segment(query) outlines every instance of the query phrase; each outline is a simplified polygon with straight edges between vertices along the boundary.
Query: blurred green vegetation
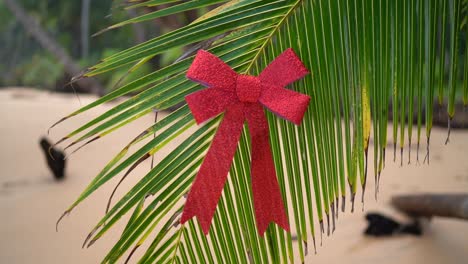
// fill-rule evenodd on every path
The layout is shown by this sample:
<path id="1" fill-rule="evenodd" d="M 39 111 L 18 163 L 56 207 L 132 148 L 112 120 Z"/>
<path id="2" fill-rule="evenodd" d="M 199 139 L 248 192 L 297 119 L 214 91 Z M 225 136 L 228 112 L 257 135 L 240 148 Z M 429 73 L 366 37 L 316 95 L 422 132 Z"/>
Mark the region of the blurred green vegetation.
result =
<path id="1" fill-rule="evenodd" d="M 38 1 L 34 0 L 17 0 L 20 5 L 32 16 L 36 19 L 47 33 L 54 38 L 83 69 L 94 64 L 105 57 L 132 46 L 141 41 L 141 35 L 137 36 L 132 26 L 127 26 L 104 33 L 94 37 L 89 36 L 89 52 L 85 57 L 82 53 L 81 33 L 82 35 L 81 23 L 82 1 L 70 0 L 65 1 L 53 0 Z M 2 0 L 0 0 L 0 86 L 32 86 L 45 89 L 61 90 L 63 85 L 69 81 L 71 77 L 64 74 L 63 66 L 59 64 L 54 56 L 42 48 L 35 39 L 31 37 L 5 6 Z M 89 24 L 89 35 L 93 34 L 108 26 L 130 18 L 131 13 L 116 6 L 116 1 L 108 0 L 90 1 Z M 182 50 L 178 49 L 154 59 L 126 76 L 126 68 L 108 75 L 100 76 L 99 80 L 106 89 L 112 89 L 121 77 L 125 75 L 124 83 L 138 78 L 171 61 L 180 54 Z M 168 30 L 164 25 L 153 22 L 149 22 L 138 25 L 144 30 L 144 38 L 148 39 Z M 185 20 L 180 23 L 187 23 Z"/>

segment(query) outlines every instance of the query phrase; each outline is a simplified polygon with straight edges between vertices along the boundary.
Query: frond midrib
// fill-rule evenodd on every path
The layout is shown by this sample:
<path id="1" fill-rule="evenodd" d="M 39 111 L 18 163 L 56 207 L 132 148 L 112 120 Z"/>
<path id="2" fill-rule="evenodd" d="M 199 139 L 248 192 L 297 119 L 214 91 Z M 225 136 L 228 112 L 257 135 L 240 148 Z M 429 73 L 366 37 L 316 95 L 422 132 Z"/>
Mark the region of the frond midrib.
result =
<path id="1" fill-rule="evenodd" d="M 289 17 L 292 13 L 299 5 L 302 1 L 303 0 L 297 0 L 285 14 L 278 23 L 272 30 L 269 36 L 265 38 L 265 40 L 258 50 L 258 51 L 254 56 L 247 67 L 244 73 L 246 74 L 249 73 L 252 68 L 254 64 L 262 53 L 263 53 L 267 45 L 273 38 L 280 28 Z"/>

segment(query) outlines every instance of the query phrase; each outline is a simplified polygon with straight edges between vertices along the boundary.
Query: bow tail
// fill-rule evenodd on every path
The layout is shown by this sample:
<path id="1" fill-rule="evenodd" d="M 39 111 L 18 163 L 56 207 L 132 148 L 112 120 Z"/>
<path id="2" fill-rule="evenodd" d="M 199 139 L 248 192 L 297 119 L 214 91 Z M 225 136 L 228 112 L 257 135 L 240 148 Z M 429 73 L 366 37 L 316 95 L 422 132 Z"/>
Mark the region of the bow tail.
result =
<path id="1" fill-rule="evenodd" d="M 228 174 L 243 127 L 244 118 L 243 107 L 240 103 L 228 107 L 225 113 L 222 121 L 215 135 L 212 143 L 196 177 L 188 196 L 181 219 L 181 223 L 184 223 L 194 216 L 197 217 L 204 233 L 208 234 L 213 216 L 227 178 Z"/>
<path id="2" fill-rule="evenodd" d="M 245 112 L 251 136 L 252 154 L 251 172 L 252 182 L 252 188 L 257 225 L 259 233 L 262 237 L 270 222 L 274 222 L 289 232 L 289 225 L 276 175 L 274 163 L 272 158 L 272 154 L 269 142 L 269 137 L 268 124 L 263 109 L 259 103 L 246 108 Z"/>

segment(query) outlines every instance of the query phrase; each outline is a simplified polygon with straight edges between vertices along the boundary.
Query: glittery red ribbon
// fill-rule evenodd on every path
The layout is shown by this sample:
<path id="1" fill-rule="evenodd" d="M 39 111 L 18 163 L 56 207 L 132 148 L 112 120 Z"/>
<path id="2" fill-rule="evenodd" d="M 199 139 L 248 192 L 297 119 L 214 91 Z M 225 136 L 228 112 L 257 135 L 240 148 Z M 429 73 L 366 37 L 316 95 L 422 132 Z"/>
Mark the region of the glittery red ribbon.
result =
<path id="1" fill-rule="evenodd" d="M 252 189 L 256 219 L 259 234 L 263 235 L 270 222 L 275 222 L 284 229 L 289 231 L 289 225 L 277 179 L 269 141 L 269 134 L 268 123 L 262 105 L 279 116 L 296 124 L 301 122 L 310 100 L 309 96 L 285 88 L 283 87 L 307 75 L 308 71 L 292 49 L 288 49 L 269 64 L 258 77 L 238 74 L 220 59 L 206 51 L 200 49 L 187 73 L 187 78 L 211 88 L 202 90 L 186 96 L 186 100 L 197 123 L 199 124 L 224 112 L 224 116 L 209 150 L 190 190 L 181 219 L 182 224 L 196 215 L 205 234 L 209 232 L 210 225 L 221 194 L 242 132 L 244 122 L 246 119 L 251 136 L 252 156 L 251 169 Z"/>

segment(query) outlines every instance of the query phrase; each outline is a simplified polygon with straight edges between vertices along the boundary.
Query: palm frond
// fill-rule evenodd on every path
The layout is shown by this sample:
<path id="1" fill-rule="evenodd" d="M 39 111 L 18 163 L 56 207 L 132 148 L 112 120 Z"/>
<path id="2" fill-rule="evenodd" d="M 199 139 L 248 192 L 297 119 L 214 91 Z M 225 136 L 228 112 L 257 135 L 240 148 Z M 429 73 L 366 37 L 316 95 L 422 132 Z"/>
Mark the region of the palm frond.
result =
<path id="1" fill-rule="evenodd" d="M 120 238 L 104 258 L 103 262 L 114 262 L 145 244 L 146 251 L 140 263 L 228 263 L 278 263 L 295 262 L 295 255 L 303 262 L 318 234 L 333 232 L 339 213 L 349 207 L 354 210 L 354 200 L 360 188 L 363 200 L 370 170 L 374 175 L 376 197 L 379 189 L 378 184 L 386 161 L 388 136 L 387 131 L 389 116 L 393 121 L 393 148 L 395 161 L 398 145 L 401 165 L 404 161 L 404 148 L 408 145 L 408 161 L 411 162 L 411 140 L 416 132 L 418 163 L 423 125 L 426 129 L 427 152 L 425 160 L 429 161 L 429 146 L 435 95 L 441 102 L 448 93 L 448 117 L 453 117 L 457 97 L 468 103 L 466 26 L 467 0 L 363 1 L 242 0 L 228 2 L 188 25 L 111 56 L 88 70 L 83 76 L 90 77 L 143 61 L 169 49 L 198 43 L 222 59 L 240 73 L 257 75 L 286 48 L 292 47 L 312 74 L 289 87 L 311 96 L 312 100 L 301 125 L 295 126 L 268 113 L 271 145 L 281 190 L 293 232 L 288 233 L 272 224 L 263 238 L 257 234 L 250 185 L 250 143 L 248 131 L 243 132 L 224 191 L 217 208 L 209 236 L 204 236 L 196 221 L 180 226 L 179 219 L 186 194 L 209 146 L 221 116 L 199 127 L 195 124 L 187 106 L 183 106 L 142 132 L 108 163 L 64 214 L 69 212 L 103 185 L 124 172 L 123 179 L 143 161 L 158 153 L 176 138 L 181 143 L 165 157 L 108 210 L 89 235 L 84 245 L 91 245 L 104 235 L 127 213 L 133 212 Z M 86 145 L 99 139 L 155 109 L 163 110 L 182 103 L 185 96 L 202 88 L 185 78 L 185 73 L 194 56 L 189 56 L 133 82 L 127 84 L 72 113 L 60 122 L 115 99 L 136 92 L 140 92 L 72 131 L 59 142 L 70 141 L 69 146 Z M 116 27 L 225 1 L 205 0 L 179 3 L 141 17 L 119 23 Z M 152 6 L 182 1 L 166 0 L 149 0 L 132 4 L 129 8 Z M 156 137 L 149 140 L 136 150 L 131 149 L 157 131 Z M 374 156 L 368 157 L 370 147 Z M 349 197 L 351 205 L 344 205 Z M 463 92 L 456 91 L 463 86 Z"/>

